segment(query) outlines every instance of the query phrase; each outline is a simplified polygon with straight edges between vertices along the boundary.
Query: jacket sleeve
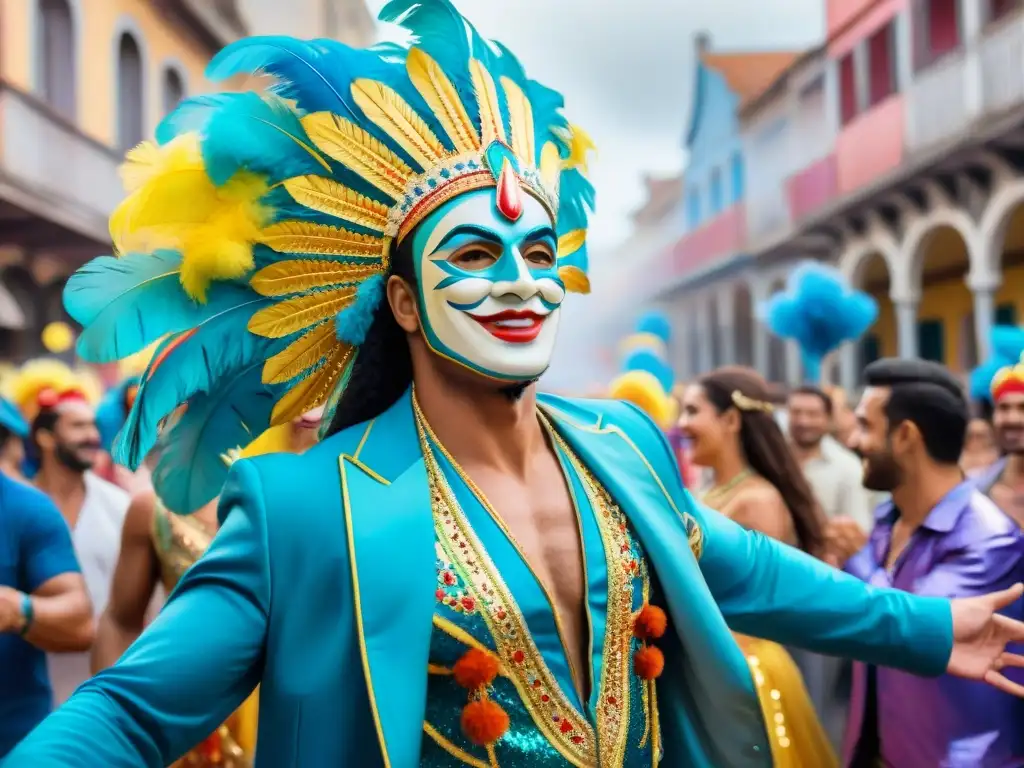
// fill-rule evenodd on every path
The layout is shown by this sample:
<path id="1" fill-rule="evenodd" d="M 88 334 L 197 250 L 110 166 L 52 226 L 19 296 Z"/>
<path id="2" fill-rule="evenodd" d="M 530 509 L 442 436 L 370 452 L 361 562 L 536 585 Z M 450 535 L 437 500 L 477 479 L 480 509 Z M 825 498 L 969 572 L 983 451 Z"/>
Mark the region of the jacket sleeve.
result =
<path id="1" fill-rule="evenodd" d="M 661 431 L 636 406 L 626 405 L 631 414 L 625 418 L 643 437 L 646 455 L 679 512 L 689 516 L 699 529 L 700 568 L 711 593 L 729 626 L 735 631 L 818 652 L 901 669 L 921 675 L 944 674 L 952 648 L 952 617 L 948 599 L 916 596 L 902 591 L 872 587 L 796 549 L 753 531 L 748 531 L 717 512 L 696 502 L 682 485 L 668 445 Z"/>
<path id="2" fill-rule="evenodd" d="M 246 460 L 234 467 L 221 501 L 222 527 L 204 556 L 185 574 L 160 614 L 116 664 L 83 684 L 66 703 L 53 713 L 10 753 L 3 768 L 74 768 L 85 765 L 101 765 L 107 768 L 165 767 L 207 737 L 244 701 L 260 680 L 270 600 L 268 537 L 258 471 Z"/>

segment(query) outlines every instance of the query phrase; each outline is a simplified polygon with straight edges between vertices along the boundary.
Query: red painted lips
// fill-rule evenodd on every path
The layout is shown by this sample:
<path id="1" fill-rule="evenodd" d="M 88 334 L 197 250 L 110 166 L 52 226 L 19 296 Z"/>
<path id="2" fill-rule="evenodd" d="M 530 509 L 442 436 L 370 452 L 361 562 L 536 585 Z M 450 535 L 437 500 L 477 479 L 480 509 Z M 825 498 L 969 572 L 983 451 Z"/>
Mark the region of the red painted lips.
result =
<path id="1" fill-rule="evenodd" d="M 547 315 L 541 315 L 531 311 L 507 310 L 496 314 L 485 316 L 469 315 L 479 323 L 494 337 L 506 342 L 518 344 L 529 343 L 535 340 L 539 334 Z"/>

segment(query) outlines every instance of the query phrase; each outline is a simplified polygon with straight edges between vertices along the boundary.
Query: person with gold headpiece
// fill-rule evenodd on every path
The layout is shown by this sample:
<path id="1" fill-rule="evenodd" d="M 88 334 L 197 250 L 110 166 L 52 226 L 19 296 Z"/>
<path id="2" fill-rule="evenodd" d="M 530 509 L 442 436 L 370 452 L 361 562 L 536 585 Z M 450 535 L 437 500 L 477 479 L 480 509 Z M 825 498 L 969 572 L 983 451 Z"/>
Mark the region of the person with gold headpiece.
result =
<path id="1" fill-rule="evenodd" d="M 96 616 L 106 608 L 120 543 L 120 535 L 130 498 L 120 489 L 97 476 L 92 470 L 102 450 L 94 413 L 99 388 L 91 378 L 54 359 L 39 359 L 27 363 L 7 381 L 8 395 L 19 408 L 30 425 L 28 452 L 34 470 L 33 483 L 56 504 L 72 533 L 72 541 Z M 54 703 L 60 705 L 90 674 L 88 652 L 49 654 L 48 663 Z"/>
<path id="2" fill-rule="evenodd" d="M 111 221 L 119 257 L 100 257 L 72 278 L 64 298 L 92 360 L 123 356 L 170 332 L 145 375 L 114 455 L 134 467 L 151 451 L 162 419 L 188 401 L 170 425 L 153 480 L 161 501 L 173 512 L 192 512 L 220 493 L 218 535 L 180 582 L 160 615 L 114 666 L 95 676 L 12 753 L 6 768 L 162 765 L 174 760 L 213 730 L 260 684 L 261 721 L 256 761 L 261 766 L 654 766 L 770 766 L 773 761 L 765 719 L 744 656 L 725 623 L 743 631 L 935 675 L 944 671 L 1004 685 L 993 665 L 1024 623 L 996 621 L 990 597 L 955 602 L 872 589 L 697 504 L 683 488 L 663 432 L 637 407 L 615 400 L 583 401 L 538 394 L 535 383 L 548 368 L 566 294 L 587 291 L 586 224 L 594 193 L 584 176 L 587 136 L 561 116 L 562 97 L 528 77 L 507 48 L 483 40 L 448 0 L 391 0 L 381 14 L 412 31 L 411 45 L 354 50 L 333 41 L 257 38 L 228 45 L 210 64 L 212 78 L 258 72 L 276 79 L 270 94 L 219 94 L 186 100 L 157 130 L 158 143 L 133 150 L 125 176 L 131 192 Z M 301 456 L 278 454 L 234 461 L 224 490 L 210 460 L 271 423 L 281 424 L 325 404 L 325 439 Z"/>

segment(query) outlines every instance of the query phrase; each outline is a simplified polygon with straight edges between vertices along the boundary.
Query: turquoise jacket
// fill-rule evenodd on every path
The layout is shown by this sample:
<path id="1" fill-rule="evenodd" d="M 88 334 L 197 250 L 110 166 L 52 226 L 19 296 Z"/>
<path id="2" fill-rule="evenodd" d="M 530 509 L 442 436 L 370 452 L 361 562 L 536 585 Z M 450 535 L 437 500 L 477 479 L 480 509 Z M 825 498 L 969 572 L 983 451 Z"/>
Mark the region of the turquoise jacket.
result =
<path id="1" fill-rule="evenodd" d="M 185 576 L 156 621 L 115 666 L 88 682 L 9 756 L 6 768 L 164 766 L 205 737 L 260 684 L 258 765 L 273 768 L 336 768 L 340 766 L 413 768 L 419 764 L 435 586 L 434 534 L 426 473 L 415 428 L 409 393 L 377 419 L 333 436 L 303 456 L 275 455 L 237 462 L 222 498 L 223 527 L 205 556 Z M 709 768 L 771 765 L 770 749 L 749 669 L 729 630 L 932 676 L 944 673 L 953 640 L 949 601 L 874 588 L 697 505 L 681 485 L 674 458 L 660 431 L 635 407 L 615 401 L 577 401 L 541 395 L 540 402 L 559 431 L 631 519 L 665 595 L 672 633 L 662 641 L 667 667 L 658 684 L 665 765 Z M 685 513 L 698 523 L 691 547 Z"/>

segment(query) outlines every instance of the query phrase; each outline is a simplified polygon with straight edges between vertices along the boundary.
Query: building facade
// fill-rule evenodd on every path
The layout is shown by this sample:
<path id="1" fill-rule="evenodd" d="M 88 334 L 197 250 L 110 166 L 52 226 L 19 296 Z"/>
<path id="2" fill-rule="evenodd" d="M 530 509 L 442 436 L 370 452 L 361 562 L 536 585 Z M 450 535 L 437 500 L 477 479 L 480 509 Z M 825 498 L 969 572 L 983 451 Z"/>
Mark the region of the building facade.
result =
<path id="1" fill-rule="evenodd" d="M 863 341 L 840 350 L 826 370 L 827 377 L 853 389 L 864 364 L 881 355 L 917 356 L 937 360 L 964 375 L 986 355 L 990 328 L 995 323 L 1017 323 L 1024 314 L 1024 4 L 1019 0 L 827 0 L 827 34 L 823 46 L 794 57 L 768 84 L 739 96 L 734 113 L 746 181 L 732 207 L 699 206 L 687 197 L 679 213 L 688 221 L 698 220 L 665 255 L 659 275 L 672 277 L 670 287 L 646 294 L 640 304 L 658 304 L 671 313 L 679 331 L 694 341 L 679 350 L 674 363 L 684 378 L 727 362 L 751 363 L 773 380 L 795 383 L 802 377 L 796 350 L 770 337 L 756 321 L 757 305 L 780 288 L 796 263 L 809 257 L 838 266 L 856 286 L 871 293 L 879 302 L 879 319 Z M 722 115 L 706 116 L 699 87 L 694 100 L 694 119 L 725 124 Z M 706 54 L 698 66 L 698 80 L 710 63 Z M 697 168 L 703 177 L 704 158 L 695 158 Z"/>
<path id="2" fill-rule="evenodd" d="M 17 361 L 40 352 L 40 332 L 47 322 L 67 319 L 60 298 L 67 275 L 87 260 L 110 249 L 107 219 L 123 194 L 117 170 L 125 151 L 151 135 L 159 122 L 182 98 L 212 89 L 203 72 L 210 58 L 224 45 L 247 34 L 275 32 L 274 19 L 268 0 L 0 0 L 0 361 Z M 320 37 L 327 28 L 340 33 L 348 19 L 358 28 L 354 33 L 365 45 L 369 18 L 361 0 L 319 0 L 307 36 Z"/>

